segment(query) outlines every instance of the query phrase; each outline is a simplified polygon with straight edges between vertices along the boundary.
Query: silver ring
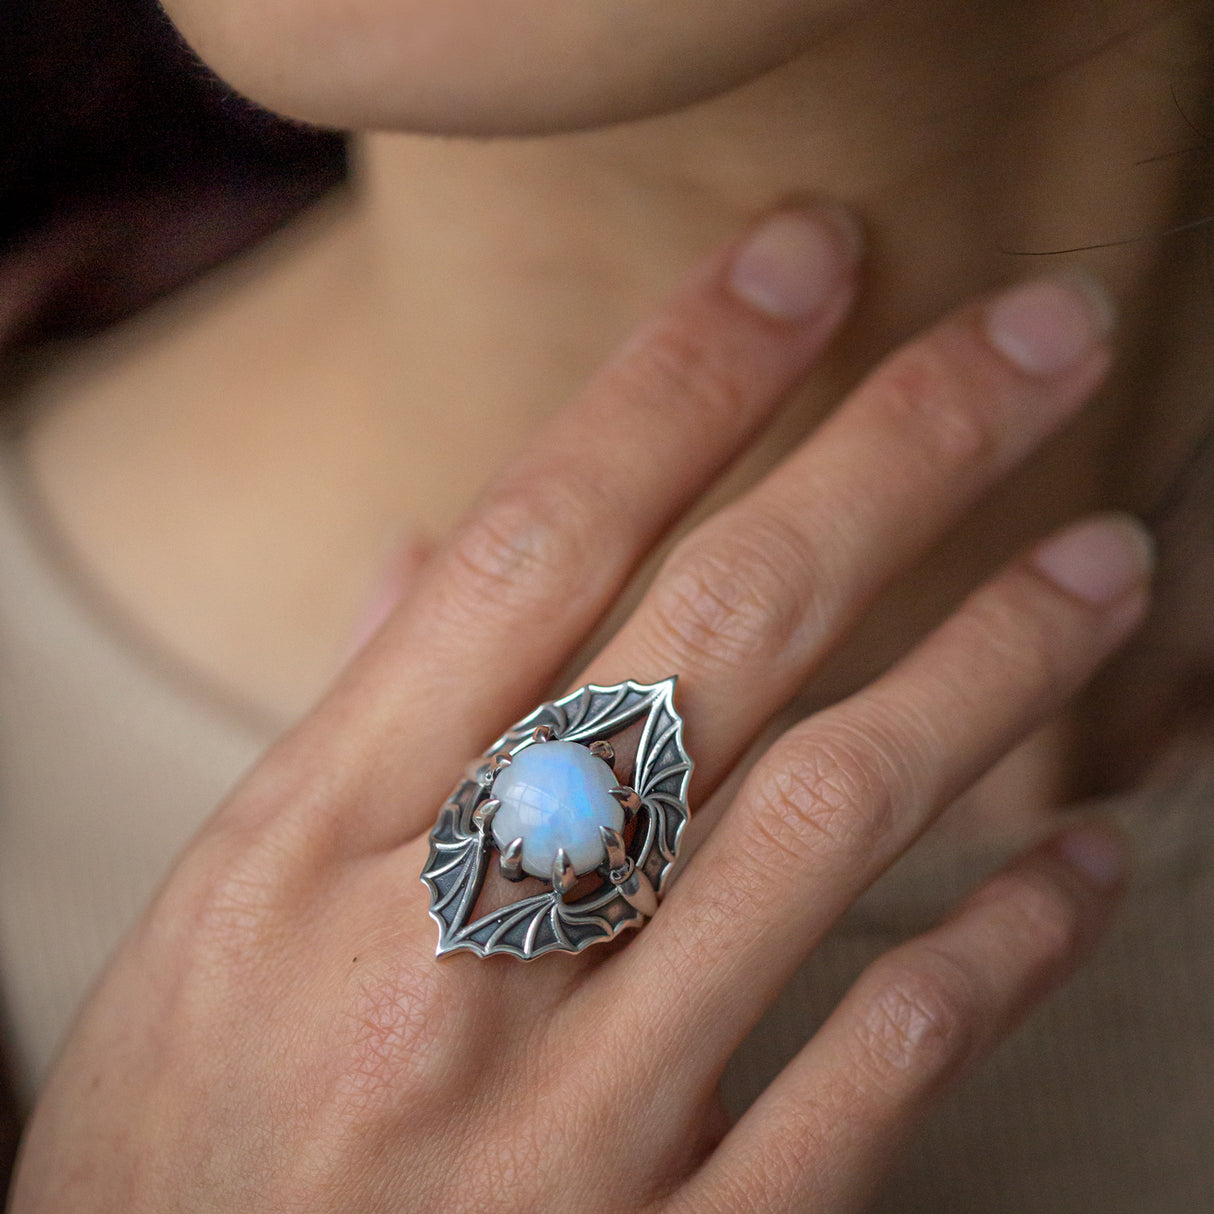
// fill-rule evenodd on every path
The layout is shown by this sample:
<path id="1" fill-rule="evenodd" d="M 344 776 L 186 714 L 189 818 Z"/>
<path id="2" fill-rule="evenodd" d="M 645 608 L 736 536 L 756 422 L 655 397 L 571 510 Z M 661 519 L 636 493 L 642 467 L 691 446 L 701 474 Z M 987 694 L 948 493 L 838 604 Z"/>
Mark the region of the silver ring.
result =
<path id="1" fill-rule="evenodd" d="M 673 703 L 675 676 L 650 686 L 628 681 L 612 686 L 588 685 L 559 700 L 543 704 L 511 728 L 467 768 L 463 779 L 440 809 L 421 879 L 430 891 L 430 914 L 439 926 L 438 958 L 464 948 L 482 956 L 503 953 L 528 961 L 553 950 L 575 953 L 652 917 L 690 814 L 686 800 L 693 764 L 683 745 L 683 722 Z M 498 872 L 510 882 L 526 882 L 532 891 L 477 913 L 496 850 Z"/>

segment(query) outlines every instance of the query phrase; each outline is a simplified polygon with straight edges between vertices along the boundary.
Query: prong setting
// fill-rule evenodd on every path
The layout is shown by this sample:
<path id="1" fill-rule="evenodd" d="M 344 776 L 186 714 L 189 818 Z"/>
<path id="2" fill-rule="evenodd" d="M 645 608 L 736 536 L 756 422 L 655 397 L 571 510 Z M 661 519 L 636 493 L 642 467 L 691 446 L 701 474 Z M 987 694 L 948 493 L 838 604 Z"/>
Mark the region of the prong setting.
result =
<path id="1" fill-rule="evenodd" d="M 632 907 L 648 918 L 655 913 L 657 905 L 656 893 L 649 878 L 637 869 L 633 858 L 627 855 L 624 840 L 618 832 L 606 827 L 599 827 L 607 858 L 603 867 L 607 879 Z"/>
<path id="2" fill-rule="evenodd" d="M 508 881 L 517 882 L 523 880 L 526 876 L 522 869 L 523 838 L 519 837 L 510 842 L 500 855 L 500 872 Z"/>
<path id="3" fill-rule="evenodd" d="M 486 787 L 491 786 L 497 775 L 512 763 L 513 757 L 509 751 L 503 750 L 490 756 L 487 767 L 481 772 L 480 783 Z"/>
<path id="4" fill-rule="evenodd" d="M 610 795 L 618 801 L 624 810 L 627 821 L 631 821 L 641 808 L 642 802 L 635 790 L 625 787 L 617 787 L 610 790 Z"/>
<path id="5" fill-rule="evenodd" d="M 600 826 L 600 833 L 606 857 L 605 866 L 609 871 L 620 869 L 627 859 L 624 840 L 619 832 L 607 826 Z"/>
<path id="6" fill-rule="evenodd" d="M 478 806 L 474 811 L 472 816 L 474 825 L 483 832 L 488 832 L 494 815 L 500 807 L 501 801 L 496 798 L 489 798 Z"/>
<path id="7" fill-rule="evenodd" d="M 613 766 L 615 761 L 615 752 L 613 747 L 610 742 L 603 740 L 596 740 L 590 744 L 589 749 L 591 754 L 605 762 L 610 766 Z"/>
<path id="8" fill-rule="evenodd" d="M 554 737 L 554 733 L 552 727 L 547 725 L 542 725 L 535 728 L 532 734 L 532 743 L 544 743 L 552 741 Z"/>
<path id="9" fill-rule="evenodd" d="M 557 852 L 552 868 L 551 879 L 553 887 L 562 897 L 576 884 L 577 876 L 572 863 L 566 851 L 562 847 Z"/>

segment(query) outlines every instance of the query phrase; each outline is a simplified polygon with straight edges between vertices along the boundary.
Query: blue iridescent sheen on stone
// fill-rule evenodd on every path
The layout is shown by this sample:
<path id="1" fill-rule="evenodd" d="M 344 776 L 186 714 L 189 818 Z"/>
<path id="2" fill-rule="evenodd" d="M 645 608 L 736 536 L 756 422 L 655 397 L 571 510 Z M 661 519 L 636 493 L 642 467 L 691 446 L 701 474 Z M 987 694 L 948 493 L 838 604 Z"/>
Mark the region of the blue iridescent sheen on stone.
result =
<path id="1" fill-rule="evenodd" d="M 497 847 L 503 851 L 515 838 L 523 838 L 522 868 L 527 873 L 549 880 L 558 849 L 564 848 L 577 874 L 586 874 L 604 861 L 605 854 L 599 830 L 604 825 L 621 832 L 624 825 L 624 810 L 609 793 L 618 783 L 609 765 L 578 743 L 556 741 L 533 744 L 516 753 L 511 764 L 496 775 L 491 795 L 502 803 L 492 818 L 492 833 Z"/>

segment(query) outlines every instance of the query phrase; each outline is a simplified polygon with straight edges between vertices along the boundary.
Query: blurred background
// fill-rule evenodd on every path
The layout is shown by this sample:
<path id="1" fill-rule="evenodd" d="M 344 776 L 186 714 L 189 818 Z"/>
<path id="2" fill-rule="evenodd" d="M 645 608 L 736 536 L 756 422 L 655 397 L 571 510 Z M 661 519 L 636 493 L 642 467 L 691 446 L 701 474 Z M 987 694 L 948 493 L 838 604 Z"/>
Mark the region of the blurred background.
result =
<path id="1" fill-rule="evenodd" d="M 192 55 L 153 0 L 31 0 L 0 6 L 0 348 L 10 381 L 23 350 L 47 337 L 84 333 L 119 319 L 269 232 L 345 176 L 345 146 L 341 134 L 308 128 L 270 115 L 233 94 Z"/>
<path id="2" fill-rule="evenodd" d="M 0 400 L 11 405 L 31 350 L 50 339 L 83 335 L 119 320 L 267 234 L 345 178 L 345 142 L 340 133 L 313 130 L 268 114 L 233 94 L 192 56 L 153 0 L 30 0 L 0 6 Z M 0 1188 L 9 1172 L 19 1127 L 7 1081 L 0 1084 Z"/>

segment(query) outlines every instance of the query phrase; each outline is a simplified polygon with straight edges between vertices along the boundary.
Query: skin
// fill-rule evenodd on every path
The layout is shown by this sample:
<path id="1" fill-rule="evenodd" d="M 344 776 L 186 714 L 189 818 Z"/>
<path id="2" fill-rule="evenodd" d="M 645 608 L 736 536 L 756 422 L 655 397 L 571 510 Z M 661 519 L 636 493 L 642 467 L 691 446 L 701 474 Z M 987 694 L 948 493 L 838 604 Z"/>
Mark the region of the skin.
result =
<path id="1" fill-rule="evenodd" d="M 965 297 L 1003 284 L 1043 263 L 1008 256 L 1001 248 L 1050 249 L 1167 227 L 1177 213 L 1183 157 L 1132 167 L 1144 155 L 1193 141 L 1170 91 L 1185 99 L 1196 32 L 1172 5 L 1154 22 L 1136 4 L 1024 13 L 901 0 L 858 15 L 826 43 L 742 90 L 645 122 L 540 140 L 467 142 L 381 131 L 356 142 L 356 191 L 262 251 L 102 340 L 57 357 L 30 392 L 29 462 L 41 498 L 90 574 L 161 650 L 277 727 L 306 711 L 340 668 L 396 544 L 418 553 L 443 538 L 516 445 L 555 412 L 707 249 L 789 194 L 819 193 L 852 202 L 870 233 L 864 301 L 843 339 L 805 379 L 721 496 L 751 481 L 808 431 L 879 358 Z M 1146 507 L 1183 456 L 1172 445 L 1207 409 L 1201 400 L 1151 389 L 1151 410 L 1138 405 L 1160 351 L 1203 351 L 1176 321 L 1201 315 L 1206 285 L 1195 247 L 1140 243 L 1049 260 L 1050 267 L 1097 271 L 1122 309 L 1119 372 L 1094 408 L 967 522 L 905 585 L 894 586 L 803 708 L 838 697 L 893 659 L 977 579 L 1034 537 L 1095 504 Z M 1040 795 L 998 798 L 1043 808 L 1068 792 L 1065 775 L 1045 772 Z M 1119 444 L 1140 453 L 1134 464 L 1105 465 L 1104 452 Z M 1161 255 L 1176 251 L 1191 274 L 1167 279 Z M 253 42 L 259 61 L 276 62 L 276 41 Z M 1201 361 L 1177 381 L 1201 382 Z"/>
<path id="2" fill-rule="evenodd" d="M 1178 135 L 1183 123 L 1145 65 L 1190 43 L 1186 18 L 1127 3 L 1000 13 L 906 3 L 858 8 L 751 5 L 737 28 L 732 7 L 508 5 L 173 5 L 170 12 L 206 57 L 255 97 L 316 120 L 392 128 L 361 141 L 357 200 L 282 247 L 47 374 L 27 452 L 44 499 L 93 571 L 172 653 L 274 714 L 293 716 L 332 675 L 389 532 L 405 523 L 440 544 L 381 633 L 203 829 L 90 1001 L 44 1094 L 25 1145 L 13 1208 L 847 1210 L 863 1208 L 891 1154 L 930 1103 L 1075 965 L 1098 935 L 1120 884 L 1117 840 L 1097 827 L 1016 860 L 934 933 L 901 947 L 864 976 L 831 1022 L 727 1137 L 714 1092 L 724 1060 L 832 920 L 974 780 L 1057 711 L 1143 614 L 1146 593 L 1141 541 L 1123 520 L 1078 533 L 1109 594 L 1042 576 L 1058 562 L 1020 555 L 934 632 L 931 627 L 1002 558 L 1108 492 L 1098 454 L 1123 427 L 1132 392 L 1123 375 L 1082 421 L 1071 420 L 1105 377 L 1112 352 L 1101 337 L 1056 376 L 1018 371 L 991 344 L 989 290 L 1010 276 L 990 227 L 1026 248 L 1056 245 L 1059 219 L 1098 201 L 1110 231 L 1161 227 L 1175 202 L 1179 169 L 1167 164 L 1134 190 L 1093 171 Z M 547 693 L 562 669 L 602 682 L 680 673 L 680 703 L 699 763 L 692 804 L 701 807 L 776 711 L 789 716 L 732 801 L 697 814 L 696 852 L 650 927 L 626 948 L 524 965 L 461 956 L 437 966 L 418 873 L 433 812 L 468 756 Z M 794 191 L 859 201 L 873 248 L 858 314 L 838 347 L 822 352 L 859 291 L 856 265 L 818 272 L 819 306 L 795 320 L 759 314 L 728 286 L 737 238 L 714 253 L 660 312 L 652 310 L 697 256 Z M 1099 258 L 1138 342 L 1159 281 L 1157 252 L 1136 245 Z M 593 662 L 575 656 L 638 562 L 664 543 L 672 552 L 646 593 L 618 614 Z M 1065 776 L 1033 763 L 991 796 L 1044 814 Z M 454 144 L 401 132 L 570 131 L 542 141 Z M 726 463 L 750 449 L 727 508 L 697 502 Z M 878 643 L 847 650 L 844 636 L 875 599 Z M 233 572 L 231 594 L 215 594 L 207 553 Z M 670 1078 L 643 1108 L 635 1097 L 654 1070 Z M 846 238 L 822 216 L 824 238 L 845 262 Z M 567 1082 L 566 1058 L 595 1059 L 578 1083 Z M 789 394 L 793 402 L 766 440 L 751 444 Z M 1142 123 L 1104 121 L 1111 96 Z M 501 439 L 529 426 L 533 441 L 517 454 Z M 644 112 L 647 122 L 579 131 Z M 203 520 L 183 544 L 180 519 Z"/>
<path id="3" fill-rule="evenodd" d="M 172 17 L 204 58 L 237 87 L 274 108 L 312 122 L 357 129 L 386 128 L 481 135 L 516 134 L 569 130 L 667 111 L 714 95 L 789 60 L 824 35 L 854 4 L 837 1 L 766 0 L 757 5 L 731 0 L 708 7 L 690 0 L 662 3 L 615 0 L 571 7 L 547 0 L 513 0 L 493 5 L 467 0 L 446 4 L 412 0 L 396 5 L 374 0 L 338 6 L 322 0 L 303 3 L 173 4 Z"/>
<path id="4" fill-rule="evenodd" d="M 861 1209 L 890 1153 L 934 1094 L 982 1055 L 1092 944 L 1121 882 L 1117 838 L 1094 826 L 1046 844 L 998 875 L 939 929 L 880 960 L 753 1111 L 727 1135 L 713 1093 L 723 1064 L 754 1019 L 836 914 L 920 833 L 938 808 L 1067 696 L 1142 615 L 1147 551 L 1128 521 L 1105 520 L 1006 569 L 881 681 L 787 732 L 763 757 L 643 934 L 628 947 L 530 965 L 460 956 L 438 965 L 417 881 L 432 804 L 490 720 L 515 714 L 554 676 L 570 645 L 617 591 L 621 576 L 818 353 L 856 289 L 844 235 L 819 225 L 811 307 L 792 321 L 757 313 L 722 282 L 734 249 L 707 266 L 498 480 L 328 699 L 272 751 L 201 833 L 95 992 L 45 1092 L 24 1144 L 13 1209 L 536 1210 Z M 688 733 L 704 745 L 694 796 L 705 799 L 786 693 L 828 654 L 871 590 L 933 541 L 941 527 L 1079 406 L 1108 367 L 1108 350 L 1072 289 L 1046 286 L 1073 336 L 1064 366 L 1026 375 L 991 344 L 997 303 L 965 309 L 889 360 L 787 464 L 681 543 L 630 620 L 582 677 L 603 681 L 680 668 Z M 854 494 L 854 461 L 891 468 L 875 501 Z M 622 436 L 616 445 L 574 443 L 591 418 Z M 854 527 L 820 530 L 809 520 L 825 506 L 854 516 Z M 550 510 L 574 484 L 600 487 L 576 509 Z M 772 560 L 775 535 L 808 558 Z M 682 441 L 693 424 L 707 441 Z"/>

